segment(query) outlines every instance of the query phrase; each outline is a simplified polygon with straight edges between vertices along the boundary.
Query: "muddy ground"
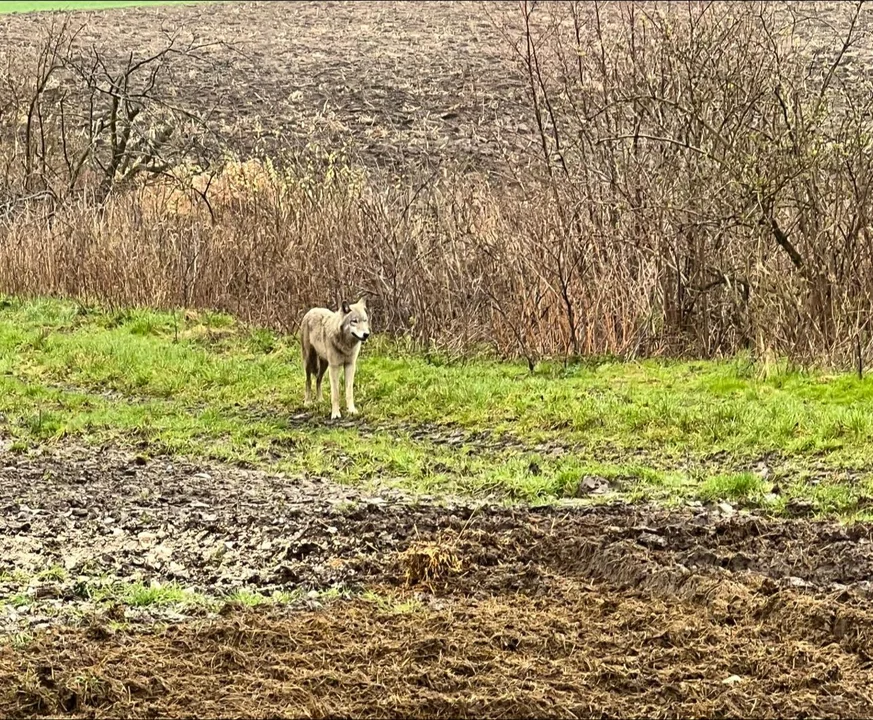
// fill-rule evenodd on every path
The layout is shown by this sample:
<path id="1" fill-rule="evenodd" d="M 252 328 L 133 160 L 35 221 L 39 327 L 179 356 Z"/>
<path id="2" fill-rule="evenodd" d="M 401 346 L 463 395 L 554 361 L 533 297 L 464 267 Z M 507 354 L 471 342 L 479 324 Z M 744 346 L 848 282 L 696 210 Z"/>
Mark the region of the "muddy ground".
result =
<path id="1" fill-rule="evenodd" d="M 0 714 L 164 715 L 547 716 L 869 716 L 873 711 L 873 585 L 873 526 L 775 519 L 752 513 L 626 506 L 524 508 L 451 500 L 421 500 L 394 491 L 370 495 L 317 478 L 302 479 L 164 458 L 150 459 L 113 448 L 97 450 L 66 445 L 29 454 L 0 454 L 0 566 L 5 638 L 0 658 Z M 90 597 L 87 588 L 111 581 L 176 582 L 216 601 L 208 606 L 125 607 L 109 598 Z M 292 592 L 297 600 L 253 609 L 221 600 L 238 589 Z M 324 599 L 329 588 L 341 589 L 341 598 Z"/>

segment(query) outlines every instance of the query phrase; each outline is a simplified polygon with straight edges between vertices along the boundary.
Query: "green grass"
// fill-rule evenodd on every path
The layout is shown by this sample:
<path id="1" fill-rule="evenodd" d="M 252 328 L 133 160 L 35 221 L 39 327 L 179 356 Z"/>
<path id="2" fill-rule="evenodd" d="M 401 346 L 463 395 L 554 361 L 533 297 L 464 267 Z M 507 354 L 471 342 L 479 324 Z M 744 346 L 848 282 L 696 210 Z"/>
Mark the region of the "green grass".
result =
<path id="1" fill-rule="evenodd" d="M 138 309 L 115 311 L 54 300 L 5 298 L 0 304 L 0 426 L 16 452 L 68 436 L 92 443 L 139 443 L 151 449 L 375 486 L 394 485 L 430 493 L 455 492 L 537 502 L 574 496 L 586 475 L 605 479 L 612 490 L 599 500 L 620 496 L 669 502 L 692 498 L 781 506 L 795 497 L 807 498 L 824 512 L 861 513 L 873 488 L 866 473 L 873 459 L 873 380 L 847 374 L 826 376 L 783 369 L 765 379 L 747 358 L 713 362 L 648 361 L 627 363 L 604 359 L 571 365 L 543 363 L 531 375 L 524 364 L 482 359 L 453 362 L 432 354 L 418 355 L 378 337 L 364 348 L 356 381 L 360 417 L 349 427 L 329 423 L 327 400 L 318 407 L 315 420 L 292 420 L 302 411 L 303 377 L 296 339 L 242 326 L 226 316 L 213 313 L 167 313 Z M 513 436 L 522 447 L 484 448 L 473 442 L 443 443 L 415 431 L 426 424 Z M 768 481 L 743 470 L 742 464 L 773 453 L 779 458 Z M 841 478 L 840 468 L 861 469 L 850 479 Z"/>
<path id="2" fill-rule="evenodd" d="M 24 650 L 30 645 L 33 640 L 33 635 L 25 632 L 14 633 L 11 637 L 4 636 L 2 642 L 11 645 L 14 650 Z"/>
<path id="3" fill-rule="evenodd" d="M 415 598 L 403 597 L 382 594 L 371 590 L 365 591 L 361 594 L 361 599 L 367 602 L 374 604 L 380 611 L 395 614 L 411 614 L 423 611 L 425 606 L 420 601 Z"/>
<path id="4" fill-rule="evenodd" d="M 760 500 L 770 489 L 765 481 L 758 475 L 746 472 L 723 475 L 713 475 L 702 482 L 700 488 L 700 497 L 711 501 L 724 500 L 745 503 L 753 503 Z"/>
<path id="5" fill-rule="evenodd" d="M 132 608 L 176 608 L 181 609 L 197 607 L 216 612 L 227 603 L 248 607 L 267 605 L 294 605 L 308 600 L 327 603 L 352 597 L 353 593 L 345 587 L 333 587 L 308 591 L 300 587 L 290 591 L 274 591 L 269 595 L 246 589 L 238 589 L 229 594 L 205 594 L 177 582 L 165 583 L 148 583 L 138 580 L 123 580 L 103 575 L 78 580 L 73 590 L 75 596 L 103 606 L 117 604 Z M 30 593 L 28 589 L 34 581 L 44 582 L 52 580 L 62 581 L 68 579 L 51 569 L 31 575 L 21 573 L 3 576 L 2 581 L 18 586 L 5 598 L 4 603 L 16 608 L 40 604 L 40 600 Z"/>
<path id="6" fill-rule="evenodd" d="M 238 589 L 231 593 L 204 593 L 176 582 L 161 584 L 112 577 L 97 574 L 91 577 L 78 579 L 72 591 L 75 596 L 103 608 L 118 605 L 136 610 L 159 609 L 187 612 L 194 610 L 218 612 L 228 604 L 252 608 L 262 606 L 293 606 L 304 602 L 326 604 L 356 596 L 354 592 L 342 585 L 308 591 L 301 587 L 288 591 L 275 590 L 270 595 L 247 589 Z M 37 573 L 31 574 L 20 572 L 2 574 L 0 580 L 13 586 L 0 604 L 0 612 L 6 605 L 18 609 L 32 607 L 50 615 L 55 614 L 58 608 L 45 604 L 30 589 L 35 581 L 41 584 L 50 581 L 65 582 L 68 578 L 67 573 L 54 566 Z"/>
<path id="7" fill-rule="evenodd" d="M 56 581 L 61 582 L 68 579 L 68 573 L 65 568 L 57 566 L 53 566 L 42 571 L 37 575 L 37 579 L 44 581 Z"/>
<path id="8" fill-rule="evenodd" d="M 0 0 L 0 13 L 19 13 L 49 11 L 104 10 L 132 6 L 153 6 L 173 4 L 189 3 L 193 0 L 58 0 L 34 1 Z"/>
<path id="9" fill-rule="evenodd" d="M 255 607 L 266 604 L 270 601 L 270 598 L 258 592 L 254 592 L 247 590 L 237 590 L 229 596 L 228 601 L 246 607 Z"/>
<path id="10" fill-rule="evenodd" d="M 166 585 L 148 585 L 141 583 L 134 583 L 127 587 L 119 600 L 132 607 L 166 606 L 185 603 L 198 600 L 191 593 L 187 593 L 180 585 L 174 583 Z"/>
<path id="11" fill-rule="evenodd" d="M 31 598 L 23 593 L 18 593 L 12 596 L 8 601 L 13 607 L 18 608 L 24 607 L 28 606 L 31 602 Z"/>

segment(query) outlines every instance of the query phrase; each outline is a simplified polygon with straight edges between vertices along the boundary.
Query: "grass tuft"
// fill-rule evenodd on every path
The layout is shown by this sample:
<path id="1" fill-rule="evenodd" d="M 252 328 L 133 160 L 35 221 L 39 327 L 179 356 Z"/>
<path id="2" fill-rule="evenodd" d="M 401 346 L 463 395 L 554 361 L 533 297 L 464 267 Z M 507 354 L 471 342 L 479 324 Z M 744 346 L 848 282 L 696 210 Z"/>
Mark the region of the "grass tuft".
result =
<path id="1" fill-rule="evenodd" d="M 769 489 L 768 484 L 757 474 L 746 472 L 708 477 L 701 485 L 699 494 L 702 499 L 714 501 L 724 500 L 729 501 L 751 503 L 760 500 Z"/>

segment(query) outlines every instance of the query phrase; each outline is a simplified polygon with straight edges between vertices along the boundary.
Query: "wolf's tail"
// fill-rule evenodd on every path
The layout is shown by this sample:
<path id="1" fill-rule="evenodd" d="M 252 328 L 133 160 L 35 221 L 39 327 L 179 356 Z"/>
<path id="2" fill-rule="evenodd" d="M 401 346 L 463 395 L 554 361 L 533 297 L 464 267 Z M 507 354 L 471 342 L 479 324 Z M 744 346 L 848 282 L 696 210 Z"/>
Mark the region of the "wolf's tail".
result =
<path id="1" fill-rule="evenodd" d="M 300 335 L 301 341 L 301 351 L 303 364 L 306 368 L 310 353 L 309 324 L 305 317 L 302 323 Z"/>

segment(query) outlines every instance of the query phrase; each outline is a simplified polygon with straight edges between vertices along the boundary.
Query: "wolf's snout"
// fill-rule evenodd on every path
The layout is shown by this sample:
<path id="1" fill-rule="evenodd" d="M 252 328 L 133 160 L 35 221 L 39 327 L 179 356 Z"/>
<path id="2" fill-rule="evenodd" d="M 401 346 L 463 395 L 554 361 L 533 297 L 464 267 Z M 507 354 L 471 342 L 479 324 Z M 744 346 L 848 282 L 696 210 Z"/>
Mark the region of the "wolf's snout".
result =
<path id="1" fill-rule="evenodd" d="M 361 334 L 361 340 L 363 341 L 367 340 L 370 335 L 370 333 L 369 332 L 365 332 Z"/>

